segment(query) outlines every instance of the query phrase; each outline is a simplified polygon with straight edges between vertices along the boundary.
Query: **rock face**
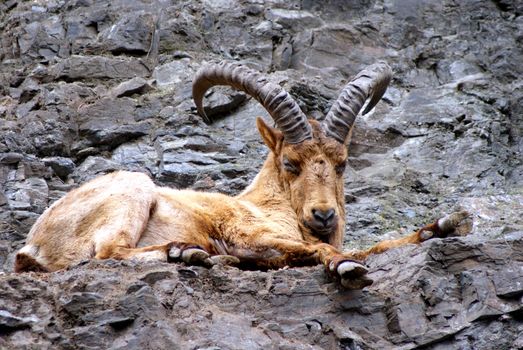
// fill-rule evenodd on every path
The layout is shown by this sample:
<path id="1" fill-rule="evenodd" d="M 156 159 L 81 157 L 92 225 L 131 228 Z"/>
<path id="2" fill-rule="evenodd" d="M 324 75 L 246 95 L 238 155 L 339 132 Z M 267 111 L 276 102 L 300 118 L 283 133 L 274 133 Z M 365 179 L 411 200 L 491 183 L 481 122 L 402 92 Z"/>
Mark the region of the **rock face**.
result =
<path id="1" fill-rule="evenodd" d="M 418 348 L 451 349 L 515 349 L 523 347 L 522 309 L 523 305 L 523 49 L 523 7 L 516 1 L 293 1 L 226 0 L 222 1 L 110 1 L 88 0 L 32 2 L 10 0 L 0 3 L 0 348 L 68 348 L 295 349 L 325 348 L 330 349 Z M 405 247 L 368 260 L 376 284 L 361 292 L 345 292 L 326 278 L 320 267 L 263 272 L 220 267 L 209 269 L 162 264 L 140 266 L 127 262 L 93 262 L 62 272 L 45 275 L 11 273 L 14 252 L 21 247 L 31 225 L 47 206 L 73 188 L 97 175 L 123 168 L 147 173 L 160 185 L 237 194 L 253 179 L 267 152 L 254 129 L 254 117 L 268 115 L 255 101 L 229 89 L 216 88 L 205 99 L 213 124 L 202 123 L 191 100 L 191 79 L 205 61 L 225 59 L 240 61 L 268 74 L 272 81 L 284 85 L 310 117 L 322 119 L 349 78 L 365 66 L 383 58 L 394 68 L 394 81 L 376 110 L 358 119 L 350 148 L 350 160 L 346 175 L 347 249 L 366 247 L 386 237 L 401 235 L 459 207 L 474 213 L 474 236 L 434 241 L 419 247 Z"/>
<path id="2" fill-rule="evenodd" d="M 216 266 L 211 269 L 164 264 L 138 264 L 127 261 L 110 261 L 93 262 L 64 271 L 43 276 L 31 273 L 21 275 L 9 274 L 0 277 L 0 300 L 3 306 L 0 312 L 0 346 L 18 348 L 27 347 L 73 349 L 258 349 L 386 349 L 394 348 L 471 349 L 516 349 L 523 345 L 522 299 L 523 293 L 523 232 L 485 243 L 473 237 L 433 241 L 421 248 L 413 246 L 371 257 L 368 262 L 373 271 L 369 276 L 377 281 L 364 291 L 344 291 L 335 283 L 329 281 L 321 267 L 316 267 L 263 272 Z"/>

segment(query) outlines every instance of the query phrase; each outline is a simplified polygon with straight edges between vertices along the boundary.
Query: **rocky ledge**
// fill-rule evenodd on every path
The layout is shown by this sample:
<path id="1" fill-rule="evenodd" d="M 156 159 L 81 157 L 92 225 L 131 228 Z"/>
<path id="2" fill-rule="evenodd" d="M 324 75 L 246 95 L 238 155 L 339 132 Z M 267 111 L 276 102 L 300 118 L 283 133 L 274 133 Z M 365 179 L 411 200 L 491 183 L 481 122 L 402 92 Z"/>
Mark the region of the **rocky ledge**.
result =
<path id="1" fill-rule="evenodd" d="M 75 349 L 388 349 L 519 349 L 523 345 L 523 232 L 517 232 L 500 240 L 482 242 L 473 237 L 432 240 L 420 246 L 410 246 L 373 256 L 368 261 L 375 284 L 362 291 L 345 291 L 334 282 L 328 280 L 322 268 L 316 267 L 267 271 L 243 271 L 232 267 L 216 266 L 210 269 L 174 264 L 139 264 L 128 261 L 92 261 L 65 271 L 48 274 L 0 274 L 0 348 Z"/>
<path id="2" fill-rule="evenodd" d="M 294 348 L 355 349 L 421 348 L 430 349 L 517 349 L 523 347 L 522 333 L 523 131 L 523 8 L 519 0 L 360 0 L 356 1 L 268 0 L 56 0 L 40 1 L 0 0 L 0 349 L 178 348 L 183 349 L 290 349 Z M 12 274 L 13 257 L 37 217 L 57 198 L 97 175 L 120 169 L 147 172 L 158 185 L 238 194 L 254 178 L 267 152 L 254 129 L 254 116 L 268 117 L 256 101 L 230 89 L 214 89 L 204 101 L 214 122 L 208 126 L 197 115 L 191 99 L 191 77 L 205 62 L 224 59 L 239 61 L 261 71 L 291 93 L 307 116 L 321 120 L 350 76 L 378 60 L 386 60 L 395 72 L 392 84 L 374 111 L 357 119 L 350 148 L 345 187 L 347 225 L 345 248 L 364 248 L 384 238 L 397 237 L 461 207 L 474 215 L 475 227 L 471 237 L 431 241 L 419 247 L 402 248 L 368 259 L 376 283 L 362 292 L 343 292 L 319 267 L 262 272 L 216 267 L 210 270 L 176 265 L 137 265 L 130 262 L 93 262 L 54 274 Z"/>

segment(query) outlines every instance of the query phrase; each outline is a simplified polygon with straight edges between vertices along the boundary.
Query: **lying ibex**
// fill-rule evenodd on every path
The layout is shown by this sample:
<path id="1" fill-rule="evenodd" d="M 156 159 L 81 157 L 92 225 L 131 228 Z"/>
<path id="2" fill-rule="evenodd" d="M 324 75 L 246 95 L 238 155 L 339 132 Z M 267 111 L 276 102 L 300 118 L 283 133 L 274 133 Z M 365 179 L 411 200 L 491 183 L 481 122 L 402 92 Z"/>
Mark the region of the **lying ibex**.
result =
<path id="1" fill-rule="evenodd" d="M 383 95 L 391 79 L 391 70 L 384 62 L 372 65 L 357 75 L 345 88 L 322 123 L 307 119 L 291 96 L 278 85 L 271 83 L 257 72 L 239 64 L 223 62 L 209 65 L 199 71 L 193 85 L 193 95 L 199 114 L 207 120 L 202 104 L 204 93 L 214 85 L 228 85 L 245 92 L 260 102 L 274 119 L 277 128 L 270 127 L 259 117 L 256 122 L 259 132 L 270 152 L 262 168 L 250 186 L 235 198 L 216 193 L 204 193 L 155 186 L 148 176 L 140 173 L 117 172 L 97 178 L 72 191 L 45 211 L 37 221 L 28 235 L 27 244 L 16 254 L 15 271 L 55 271 L 91 258 L 148 259 L 210 265 L 219 261 L 262 269 L 321 264 L 347 288 L 362 288 L 372 282 L 365 276 L 367 269 L 359 263 L 370 254 L 410 243 L 418 243 L 433 237 L 442 237 L 466 226 L 468 216 L 466 212 L 455 213 L 401 239 L 384 241 L 366 251 L 340 252 L 344 236 L 345 222 L 343 175 L 348 154 L 347 147 L 355 117 L 369 96 L 370 101 L 364 113 L 373 108 Z"/>

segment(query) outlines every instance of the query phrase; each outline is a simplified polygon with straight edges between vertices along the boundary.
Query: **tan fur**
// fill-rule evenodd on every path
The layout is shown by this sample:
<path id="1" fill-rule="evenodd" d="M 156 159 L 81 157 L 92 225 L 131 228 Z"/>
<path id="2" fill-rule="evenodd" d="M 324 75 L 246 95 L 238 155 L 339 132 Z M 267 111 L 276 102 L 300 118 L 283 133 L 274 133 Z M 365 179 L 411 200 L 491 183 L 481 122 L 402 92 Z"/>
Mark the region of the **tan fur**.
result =
<path id="1" fill-rule="evenodd" d="M 258 119 L 257 126 L 264 141 L 271 151 L 258 175 L 250 186 L 235 198 L 216 193 L 207 193 L 158 187 L 144 174 L 122 171 L 99 177 L 70 192 L 45 211 L 32 228 L 27 239 L 27 246 L 17 254 L 15 271 L 39 270 L 55 271 L 92 258 L 102 259 L 111 258 L 121 259 L 168 260 L 169 248 L 199 246 L 211 255 L 226 254 L 238 257 L 240 261 L 262 268 L 318 264 L 329 265 L 332 261 L 341 262 L 347 259 L 364 259 L 369 253 L 380 252 L 394 246 L 421 241 L 417 232 L 406 239 L 384 243 L 366 252 L 341 253 L 345 224 L 343 175 L 335 170 L 347 161 L 347 146 L 325 137 L 318 123 L 311 121 L 314 133 L 313 139 L 294 145 L 286 144 L 280 132 Z M 313 229 L 312 209 L 334 209 L 336 223 L 329 232 L 318 232 Z M 289 172 L 283 164 L 285 158 L 300 169 L 299 173 Z"/>

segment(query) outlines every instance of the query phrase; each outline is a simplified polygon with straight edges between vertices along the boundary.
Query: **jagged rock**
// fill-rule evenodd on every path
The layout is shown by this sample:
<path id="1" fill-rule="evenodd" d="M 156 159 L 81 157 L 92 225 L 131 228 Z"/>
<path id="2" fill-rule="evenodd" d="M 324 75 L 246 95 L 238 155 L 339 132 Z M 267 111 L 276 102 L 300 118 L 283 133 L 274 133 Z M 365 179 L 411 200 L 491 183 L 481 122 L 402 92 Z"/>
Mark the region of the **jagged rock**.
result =
<path id="1" fill-rule="evenodd" d="M 98 175 L 118 170 L 121 170 L 121 166 L 117 163 L 111 160 L 102 157 L 96 156 L 88 156 L 75 170 L 72 175 L 76 182 L 84 182 Z"/>
<path id="2" fill-rule="evenodd" d="M 140 142 L 136 143 L 126 143 L 116 148 L 112 153 L 111 160 L 127 168 L 143 172 L 146 170 L 153 174 L 158 174 L 158 154 L 154 147 L 148 145 Z"/>
<path id="3" fill-rule="evenodd" d="M 4 310 L 0 310 L 0 334 L 8 334 L 14 331 L 23 329 L 30 328 L 31 324 L 30 320 L 20 318 L 15 316 L 9 312 Z"/>
<path id="4" fill-rule="evenodd" d="M 141 94 L 150 91 L 152 88 L 144 78 L 137 77 L 122 83 L 117 86 L 110 91 L 111 95 L 115 97 L 130 96 L 136 93 Z"/>
<path id="5" fill-rule="evenodd" d="M 114 148 L 121 144 L 135 139 L 142 136 L 147 135 L 151 127 L 150 123 L 146 122 L 135 122 L 136 104 L 134 100 L 127 98 L 114 99 L 102 99 L 82 110 L 82 122 L 79 126 L 79 134 L 85 137 L 88 143 L 81 146 L 84 147 L 91 145 L 105 145 L 110 148 Z"/>
<path id="6" fill-rule="evenodd" d="M 205 105 L 204 110 L 207 116 L 212 119 L 213 117 L 223 115 L 228 111 L 233 110 L 246 100 L 246 95 L 243 93 L 235 93 L 225 94 L 217 92 L 214 92 L 205 97 Z"/>
<path id="7" fill-rule="evenodd" d="M 278 70 L 285 70 L 289 68 L 291 64 L 291 62 L 293 51 L 292 45 L 289 37 L 285 37 L 279 45 L 274 49 L 272 63 L 273 69 Z"/>
<path id="8" fill-rule="evenodd" d="M 156 67 L 154 71 L 152 77 L 156 80 L 156 84 L 160 87 L 170 85 L 175 85 L 178 90 L 184 81 L 188 81 L 189 79 L 195 73 L 190 68 L 190 58 L 184 58 L 182 59 L 173 61 L 163 65 Z"/>
<path id="9" fill-rule="evenodd" d="M 489 349 L 493 343 L 502 348 L 509 348 L 516 343 L 523 328 L 518 316 L 523 310 L 521 286 L 507 294 L 498 295 L 496 286 L 514 279 L 511 271 L 523 270 L 523 231 L 500 240 L 481 241 L 473 236 L 430 241 L 422 246 L 409 246 L 371 257 L 368 261 L 375 284 L 363 291 L 344 291 L 328 278 L 321 267 L 302 268 L 263 272 L 257 271 L 243 271 L 230 267 L 216 266 L 211 269 L 178 265 L 107 261 L 90 262 L 85 265 L 47 275 L 43 274 L 0 275 L 0 285 L 5 292 L 0 297 L 3 302 L 19 293 L 16 300 L 23 300 L 31 294 L 34 303 L 46 306 L 32 311 L 21 308 L 14 317 L 11 310 L 3 313 L 5 323 L 34 330 L 49 327 L 83 347 L 158 346 L 177 341 L 181 348 L 199 348 L 212 346 L 230 349 L 290 347 L 296 349 L 342 348 L 348 344 L 364 349 L 381 348 L 406 348 L 444 346 L 459 349 L 467 339 L 473 339 L 474 349 Z M 36 343 L 47 342 L 64 346 L 64 339 L 56 339 L 48 332 L 28 332 L 30 339 Z M 13 329 L 2 338 L 0 345 L 18 344 Z M 504 328 L 504 338 L 492 330 Z M 50 309 L 52 300 L 57 300 L 58 308 Z M 157 334 L 168 335 L 165 339 L 157 339 Z"/>
<path id="10" fill-rule="evenodd" d="M 100 79 L 106 78 L 117 79 L 127 79 L 137 77 L 145 77 L 149 76 L 149 72 L 144 63 L 137 59 L 131 59 L 120 57 L 86 56 L 75 55 L 60 61 L 50 68 L 51 74 L 57 79 L 62 79 L 69 81 L 97 78 Z"/>
<path id="11" fill-rule="evenodd" d="M 58 16 L 49 16 L 49 18 L 41 22 L 36 21 L 24 26 L 22 34 L 19 35 L 18 40 L 19 49 L 21 55 L 35 59 L 37 59 L 41 62 L 49 61 L 61 53 L 62 43 L 65 36 L 65 32 L 63 24 Z"/>
<path id="12" fill-rule="evenodd" d="M 19 162 L 19 161 L 23 159 L 23 155 L 19 154 L 20 153 L 9 152 L 7 153 L 2 153 L 0 156 L 0 163 L 3 164 L 15 164 Z"/>
<path id="13" fill-rule="evenodd" d="M 521 269 L 523 152 L 522 7 L 515 1 L 325 1 L 298 0 L 264 2 L 247 0 L 193 1 L 108 1 L 96 0 L 29 2 L 10 0 L 0 3 L 0 179 L 0 348 L 156 348 L 223 349 L 246 348 L 328 349 L 415 348 L 438 349 L 515 349 L 523 347 Z M 267 73 L 269 79 L 290 91 L 308 117 L 322 119 L 345 84 L 365 65 L 384 58 L 393 68 L 394 79 L 383 100 L 368 115 L 358 117 L 353 131 L 345 190 L 347 227 L 344 248 L 364 248 L 386 237 L 398 237 L 458 207 L 474 213 L 475 224 L 472 238 L 438 241 L 388 252 L 368 260 L 376 284 L 360 293 L 344 292 L 326 279 L 321 267 L 264 272 L 219 268 L 209 270 L 165 264 L 141 265 L 131 262 L 93 262 L 51 275 L 11 274 L 14 255 L 41 211 L 73 188 L 99 174 L 124 169 L 149 173 L 159 185 L 217 191 L 234 195 L 243 190 L 255 176 L 267 153 L 254 125 L 257 115 L 273 122 L 257 101 L 227 87 L 210 90 L 204 104 L 215 121 L 207 126 L 196 113 L 192 99 L 191 79 L 204 63 L 223 59 L 236 60 Z"/>
<path id="14" fill-rule="evenodd" d="M 75 167 L 74 162 L 70 158 L 60 157 L 49 157 L 41 159 L 45 164 L 51 167 L 56 175 L 62 178 L 66 178 L 70 174 L 72 173 Z"/>
<path id="15" fill-rule="evenodd" d="M 203 172 L 201 169 L 193 164 L 175 163 L 171 163 L 169 164 L 165 164 L 160 167 L 158 178 L 159 180 L 172 186 L 176 188 L 185 188 L 190 187 Z"/>
<path id="16" fill-rule="evenodd" d="M 305 28 L 312 28 L 321 26 L 323 24 L 321 19 L 311 13 L 307 11 L 279 9 L 269 9 L 265 13 L 265 17 L 269 20 L 274 22 L 280 25 L 284 28 L 296 30 L 302 30 Z"/>
<path id="17" fill-rule="evenodd" d="M 154 16 L 150 13 L 132 13 L 128 14 L 123 14 L 122 18 L 109 28 L 105 32 L 101 34 L 103 39 L 103 44 L 115 55 L 124 53 L 134 55 L 145 55 L 151 50 L 153 37 L 155 30 L 155 21 Z"/>
<path id="18" fill-rule="evenodd" d="M 46 180 L 39 178 L 29 178 L 19 183 L 15 187 L 15 192 L 8 194 L 9 202 L 9 206 L 14 210 L 32 210 L 40 214 L 47 207 L 48 193 L 48 186 Z"/>

